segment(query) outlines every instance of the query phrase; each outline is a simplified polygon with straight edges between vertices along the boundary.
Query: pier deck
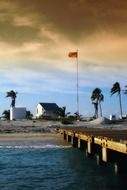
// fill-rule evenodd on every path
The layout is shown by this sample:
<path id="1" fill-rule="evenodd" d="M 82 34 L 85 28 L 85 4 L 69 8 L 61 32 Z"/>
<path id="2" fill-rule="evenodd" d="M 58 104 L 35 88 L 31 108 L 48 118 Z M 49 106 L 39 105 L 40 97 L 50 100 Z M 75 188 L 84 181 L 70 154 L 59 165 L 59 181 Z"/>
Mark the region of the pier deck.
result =
<path id="1" fill-rule="evenodd" d="M 127 172 L 127 129 L 104 128 L 80 127 L 72 127 L 66 126 L 68 127 L 63 127 L 59 129 L 59 132 L 64 135 L 64 139 L 71 143 L 73 147 L 76 147 L 81 148 L 86 146 L 86 150 L 88 154 L 89 155 L 93 155 L 97 154 L 99 156 L 99 160 L 101 164 L 103 162 L 107 163 L 111 161 L 114 161 L 112 162 L 117 163 L 117 170 L 122 171 L 124 171 L 123 170 Z M 85 144 L 84 145 L 84 146 L 81 145 Z"/>

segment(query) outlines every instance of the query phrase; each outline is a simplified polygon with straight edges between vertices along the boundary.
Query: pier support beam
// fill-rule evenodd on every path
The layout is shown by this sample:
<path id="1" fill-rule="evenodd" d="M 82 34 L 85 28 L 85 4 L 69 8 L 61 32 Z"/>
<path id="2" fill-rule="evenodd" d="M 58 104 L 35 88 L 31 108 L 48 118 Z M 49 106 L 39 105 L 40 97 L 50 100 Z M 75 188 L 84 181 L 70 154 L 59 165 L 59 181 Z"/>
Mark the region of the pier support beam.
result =
<path id="1" fill-rule="evenodd" d="M 127 176 L 127 155 L 125 155 L 121 153 L 122 154 L 118 154 L 117 159 L 114 165 L 115 173 L 116 174 L 126 174 Z"/>
<path id="2" fill-rule="evenodd" d="M 73 136 L 71 138 L 71 143 L 73 147 L 78 147 L 78 138 L 74 136 L 76 135 L 74 133 Z"/>
<path id="3" fill-rule="evenodd" d="M 101 165 L 102 163 L 102 155 L 101 154 L 97 154 L 96 157 L 96 159 L 97 165 Z"/>
<path id="4" fill-rule="evenodd" d="M 87 156 L 93 156 L 94 152 L 94 137 L 92 136 L 93 137 L 88 137 L 87 148 Z"/>
<path id="5" fill-rule="evenodd" d="M 107 144 L 107 140 L 106 139 L 102 139 L 102 161 L 106 163 L 107 161 L 108 163 L 108 155 L 107 146 L 108 148 Z"/>
<path id="6" fill-rule="evenodd" d="M 104 165 L 104 167 L 107 163 L 107 162 L 103 160 L 102 155 L 102 151 L 96 155 L 97 166 L 98 165 Z"/>
<path id="7" fill-rule="evenodd" d="M 71 136 L 71 144 L 73 147 L 73 138 L 75 137 Z"/>
<path id="8" fill-rule="evenodd" d="M 66 134 L 66 139 L 65 139 L 68 143 L 69 141 L 69 136 L 70 135 Z"/>
<path id="9" fill-rule="evenodd" d="M 78 138 L 77 137 L 73 137 L 73 147 L 78 147 Z"/>
<path id="10" fill-rule="evenodd" d="M 81 148 L 81 141 L 79 137 L 78 140 L 78 148 Z"/>
<path id="11" fill-rule="evenodd" d="M 102 147 L 102 160 L 103 162 L 107 162 L 108 160 L 107 152 L 107 148 L 106 147 Z"/>
<path id="12" fill-rule="evenodd" d="M 68 138 L 68 142 L 71 142 L 71 138 L 72 138 L 69 134 L 67 140 Z"/>
<path id="13" fill-rule="evenodd" d="M 63 136 L 64 134 L 64 140 L 68 139 L 67 138 L 67 137 L 65 130 Z"/>
<path id="14" fill-rule="evenodd" d="M 114 165 L 114 170 L 116 175 L 121 174 L 127 174 L 127 163 L 121 162 L 116 162 Z"/>

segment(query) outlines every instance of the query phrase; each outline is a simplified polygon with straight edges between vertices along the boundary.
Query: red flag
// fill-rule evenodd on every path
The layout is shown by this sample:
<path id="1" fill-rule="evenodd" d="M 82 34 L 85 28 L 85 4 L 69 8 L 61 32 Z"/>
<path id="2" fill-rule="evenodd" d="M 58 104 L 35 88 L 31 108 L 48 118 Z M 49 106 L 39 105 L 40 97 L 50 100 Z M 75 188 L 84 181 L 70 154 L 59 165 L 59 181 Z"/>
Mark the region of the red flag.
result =
<path id="1" fill-rule="evenodd" d="M 77 58 L 78 56 L 78 52 L 69 52 L 68 56 L 72 58 Z"/>

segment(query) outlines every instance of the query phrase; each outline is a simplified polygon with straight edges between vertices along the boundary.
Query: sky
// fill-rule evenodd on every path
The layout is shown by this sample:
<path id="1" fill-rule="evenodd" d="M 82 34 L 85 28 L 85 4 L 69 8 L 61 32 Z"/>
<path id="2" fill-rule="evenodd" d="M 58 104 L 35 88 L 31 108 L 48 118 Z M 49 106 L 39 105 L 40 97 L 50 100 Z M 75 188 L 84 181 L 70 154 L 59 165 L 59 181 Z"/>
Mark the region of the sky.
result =
<path id="1" fill-rule="evenodd" d="M 5 109 L 9 109 L 11 101 L 9 98 L 5 98 L 7 91 L 13 90 L 18 92 L 16 103 L 17 108 L 18 106 L 27 107 L 34 115 L 36 106 L 40 102 L 52 102 L 56 103 L 61 107 L 66 106 L 67 112 L 69 111 L 73 114 L 77 111 L 76 96 L 76 58 L 68 58 L 68 53 L 78 51 L 79 79 L 79 112 L 84 116 L 91 116 L 95 113 L 90 99 L 92 91 L 97 87 L 101 89 L 104 96 L 104 102 L 102 103 L 103 115 L 116 114 L 120 114 L 119 107 L 118 96 L 110 97 L 110 90 L 115 82 L 119 82 L 123 90 L 127 83 L 127 1 L 123 0 L 37 0 L 0 0 L 0 86 L 0 116 Z M 127 96 L 122 93 L 123 114 L 127 114 Z"/>

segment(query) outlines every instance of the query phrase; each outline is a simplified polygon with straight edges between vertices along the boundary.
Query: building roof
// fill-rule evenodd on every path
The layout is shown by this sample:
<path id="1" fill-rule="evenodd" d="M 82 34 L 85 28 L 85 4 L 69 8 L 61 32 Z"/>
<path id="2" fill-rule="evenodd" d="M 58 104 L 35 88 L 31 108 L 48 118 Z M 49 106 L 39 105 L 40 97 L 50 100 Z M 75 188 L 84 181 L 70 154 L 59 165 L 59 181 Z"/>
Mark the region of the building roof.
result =
<path id="1" fill-rule="evenodd" d="M 56 103 L 39 103 L 45 110 L 46 111 L 54 111 L 58 110 L 59 107 L 58 106 Z"/>

